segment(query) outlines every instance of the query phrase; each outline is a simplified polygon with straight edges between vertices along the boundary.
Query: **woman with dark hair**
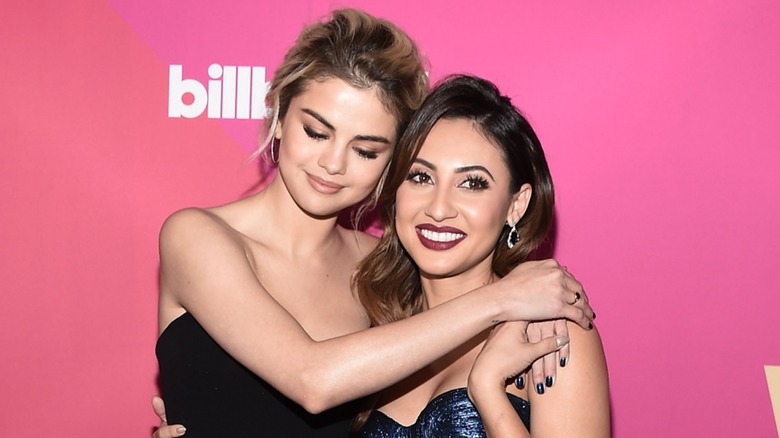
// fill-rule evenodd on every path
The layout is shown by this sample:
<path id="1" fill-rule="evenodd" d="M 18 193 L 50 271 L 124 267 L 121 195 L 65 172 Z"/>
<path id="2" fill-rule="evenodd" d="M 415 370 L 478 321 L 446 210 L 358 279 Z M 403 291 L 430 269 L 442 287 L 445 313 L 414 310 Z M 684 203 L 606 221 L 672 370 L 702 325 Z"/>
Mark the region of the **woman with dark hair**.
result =
<path id="1" fill-rule="evenodd" d="M 427 98 L 399 141 L 380 203 L 384 233 L 378 245 L 360 264 L 353 283 L 374 326 L 382 326 L 433 310 L 485 284 L 492 284 L 528 258 L 545 237 L 552 223 L 554 198 L 552 180 L 541 145 L 529 123 L 491 82 L 472 76 L 454 76 L 439 84 Z M 569 324 L 567 336 L 525 339 L 525 323 L 515 322 L 488 329 L 413 375 L 379 394 L 375 410 L 362 415 L 357 425 L 359 437 L 507 436 L 608 437 L 610 433 L 608 383 L 605 359 L 598 333 Z M 538 383 L 531 392 L 525 387 L 527 367 L 540 356 L 570 343 L 572 360 L 559 370 L 559 382 L 552 388 Z M 446 325 L 455 330 L 461 323 L 455 318 Z M 576 292 L 574 302 L 582 299 Z"/>
<path id="2" fill-rule="evenodd" d="M 326 20 L 306 26 L 276 72 L 266 99 L 272 114 L 267 118 L 268 138 L 260 152 L 267 152 L 278 172 L 265 189 L 246 198 L 213 208 L 189 208 L 169 216 L 160 233 L 160 292 L 158 316 L 160 334 L 156 350 L 169 421 L 186 425 L 188 436 L 344 436 L 353 409 L 330 409 L 377 391 L 417 371 L 480 332 L 506 320 L 568 318 L 587 328 L 593 315 L 585 300 L 574 300 L 583 287 L 554 262 L 517 268 L 502 281 L 476 290 L 425 315 L 369 330 L 369 318 L 348 285 L 355 266 L 376 243 L 374 236 L 341 227 L 336 221 L 342 210 L 374 203 L 383 183 L 396 141 L 427 92 L 427 79 L 417 48 L 410 38 L 392 23 L 356 10 L 339 10 Z M 179 425 L 158 429 L 159 437 L 182 435 Z M 463 323 L 456 329 L 446 328 L 444 322 L 455 319 Z"/>

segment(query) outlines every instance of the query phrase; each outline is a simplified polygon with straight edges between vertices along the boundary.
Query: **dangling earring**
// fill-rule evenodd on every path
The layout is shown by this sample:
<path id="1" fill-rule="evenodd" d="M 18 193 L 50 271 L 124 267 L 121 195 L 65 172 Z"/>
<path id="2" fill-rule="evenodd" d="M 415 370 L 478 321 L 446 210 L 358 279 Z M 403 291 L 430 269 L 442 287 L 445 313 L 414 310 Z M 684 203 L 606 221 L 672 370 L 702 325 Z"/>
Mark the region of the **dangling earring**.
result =
<path id="1" fill-rule="evenodd" d="M 508 234 L 506 243 L 507 243 L 508 248 L 512 248 L 520 241 L 520 237 L 518 231 L 516 227 L 516 224 L 513 224 Z"/>

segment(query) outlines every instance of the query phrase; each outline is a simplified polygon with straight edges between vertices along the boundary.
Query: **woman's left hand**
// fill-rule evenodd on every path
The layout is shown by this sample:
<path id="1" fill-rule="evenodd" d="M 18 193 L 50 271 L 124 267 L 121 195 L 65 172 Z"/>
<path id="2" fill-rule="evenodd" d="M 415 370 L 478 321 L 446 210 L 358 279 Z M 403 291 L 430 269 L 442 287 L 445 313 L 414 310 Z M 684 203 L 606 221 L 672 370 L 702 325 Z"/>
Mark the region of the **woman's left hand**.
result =
<path id="1" fill-rule="evenodd" d="M 483 390 L 491 391 L 499 387 L 503 393 L 507 382 L 526 370 L 534 361 L 546 355 L 554 354 L 563 347 L 568 346 L 568 336 L 548 336 L 541 339 L 532 341 L 527 337 L 526 331 L 530 325 L 526 322 L 507 322 L 498 325 L 492 330 L 486 342 L 472 367 L 468 383 L 470 395 Z"/>
<path id="2" fill-rule="evenodd" d="M 569 345 L 568 343 L 559 350 L 551 352 L 535 360 L 531 366 L 532 388 L 539 394 L 543 394 L 546 388 L 550 387 L 555 383 L 557 376 L 557 366 L 565 366 L 569 358 Z M 559 320 L 535 322 L 528 324 L 526 331 L 528 342 L 538 342 L 543 339 L 553 337 L 564 337 L 568 338 L 568 327 L 565 319 L 557 319 Z"/>

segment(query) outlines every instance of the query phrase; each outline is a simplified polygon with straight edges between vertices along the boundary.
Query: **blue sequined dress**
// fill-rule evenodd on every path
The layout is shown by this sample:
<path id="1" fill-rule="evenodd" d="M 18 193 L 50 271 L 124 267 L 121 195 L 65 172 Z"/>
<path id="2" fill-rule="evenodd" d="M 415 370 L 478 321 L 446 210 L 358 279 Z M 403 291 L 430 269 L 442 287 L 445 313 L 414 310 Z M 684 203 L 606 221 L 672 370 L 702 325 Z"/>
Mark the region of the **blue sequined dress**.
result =
<path id="1" fill-rule="evenodd" d="M 434 398 L 420 413 L 416 422 L 409 426 L 403 426 L 385 414 L 376 410 L 372 411 L 366 422 L 355 436 L 361 438 L 452 438 L 456 437 L 485 438 L 486 434 L 480 417 L 475 407 L 468 397 L 467 388 L 457 388 L 446 392 Z M 509 400 L 526 426 L 530 431 L 530 406 L 528 402 L 512 394 L 508 394 Z"/>

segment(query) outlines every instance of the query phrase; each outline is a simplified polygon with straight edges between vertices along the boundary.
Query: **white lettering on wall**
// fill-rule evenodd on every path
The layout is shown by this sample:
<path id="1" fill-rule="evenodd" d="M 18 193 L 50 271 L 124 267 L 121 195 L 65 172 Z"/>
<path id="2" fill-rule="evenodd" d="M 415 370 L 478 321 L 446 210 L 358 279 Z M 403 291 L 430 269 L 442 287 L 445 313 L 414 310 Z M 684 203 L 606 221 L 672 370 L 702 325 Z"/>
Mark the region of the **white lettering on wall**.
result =
<path id="1" fill-rule="evenodd" d="M 236 66 L 222 66 L 218 64 L 211 64 L 208 69 L 208 88 L 195 79 L 184 79 L 182 65 L 169 65 L 169 76 L 168 116 L 174 118 L 194 118 L 202 115 L 205 110 L 208 118 L 237 119 L 261 119 L 266 115 L 265 97 L 267 92 L 266 71 L 265 67 Z M 184 97 L 188 95 L 192 98 L 190 103 L 185 103 Z"/>

